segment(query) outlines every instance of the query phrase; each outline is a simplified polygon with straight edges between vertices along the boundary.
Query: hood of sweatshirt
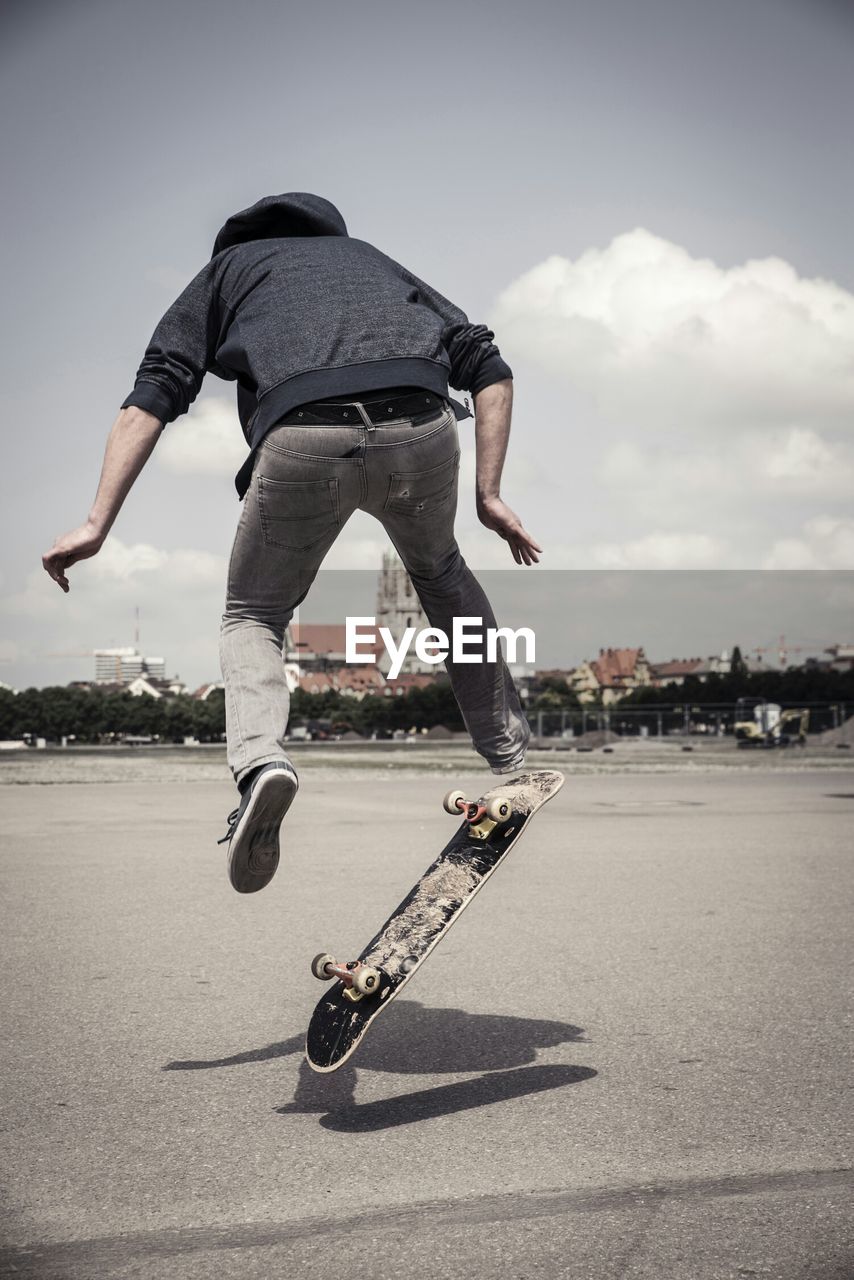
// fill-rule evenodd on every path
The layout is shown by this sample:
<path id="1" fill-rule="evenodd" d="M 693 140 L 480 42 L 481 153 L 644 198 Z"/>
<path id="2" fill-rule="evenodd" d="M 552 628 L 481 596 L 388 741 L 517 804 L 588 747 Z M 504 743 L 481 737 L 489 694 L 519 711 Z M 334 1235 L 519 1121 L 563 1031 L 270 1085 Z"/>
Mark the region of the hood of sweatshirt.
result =
<path id="1" fill-rule="evenodd" d="M 216 236 L 212 257 L 237 243 L 281 237 L 306 236 L 348 236 L 343 216 L 331 202 L 320 196 L 303 192 L 291 192 L 279 195 L 264 197 L 251 206 L 228 218 Z"/>

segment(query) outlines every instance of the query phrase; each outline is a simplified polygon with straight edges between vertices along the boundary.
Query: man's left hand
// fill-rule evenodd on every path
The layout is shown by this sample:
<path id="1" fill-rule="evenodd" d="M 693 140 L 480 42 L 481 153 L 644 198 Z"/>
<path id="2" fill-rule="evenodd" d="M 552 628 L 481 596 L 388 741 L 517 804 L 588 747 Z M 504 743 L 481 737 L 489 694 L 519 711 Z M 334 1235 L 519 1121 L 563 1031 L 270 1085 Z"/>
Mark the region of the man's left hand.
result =
<path id="1" fill-rule="evenodd" d="M 71 589 L 65 572 L 69 567 L 79 561 L 96 555 L 103 545 L 104 535 L 89 522 L 72 531 L 57 538 L 53 546 L 42 558 L 43 567 L 66 594 Z"/>

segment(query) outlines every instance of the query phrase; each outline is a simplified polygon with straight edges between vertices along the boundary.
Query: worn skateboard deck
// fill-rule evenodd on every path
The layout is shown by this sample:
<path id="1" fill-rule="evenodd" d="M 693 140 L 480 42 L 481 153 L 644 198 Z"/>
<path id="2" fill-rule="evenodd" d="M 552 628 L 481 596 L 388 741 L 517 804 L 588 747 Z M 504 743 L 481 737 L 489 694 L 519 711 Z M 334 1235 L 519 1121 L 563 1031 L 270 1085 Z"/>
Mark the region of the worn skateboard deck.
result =
<path id="1" fill-rule="evenodd" d="M 369 1025 L 394 999 L 517 842 L 536 812 L 563 786 L 563 775 L 555 771 L 536 771 L 515 776 L 489 790 L 472 805 L 453 838 L 358 957 L 358 965 L 366 972 L 373 970 L 374 991 L 354 997 L 340 977 L 318 1002 L 307 1031 L 306 1054 L 309 1065 L 318 1072 L 332 1072 L 342 1065 L 357 1048 Z M 498 821 L 483 814 L 489 804 L 490 812 L 503 814 Z"/>

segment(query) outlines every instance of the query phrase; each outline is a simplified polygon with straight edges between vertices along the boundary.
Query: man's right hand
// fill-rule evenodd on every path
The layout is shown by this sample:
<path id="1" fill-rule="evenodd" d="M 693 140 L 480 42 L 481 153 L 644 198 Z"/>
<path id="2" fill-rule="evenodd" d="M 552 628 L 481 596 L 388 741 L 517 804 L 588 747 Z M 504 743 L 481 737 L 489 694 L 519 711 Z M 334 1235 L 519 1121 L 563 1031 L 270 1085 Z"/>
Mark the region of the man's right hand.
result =
<path id="1" fill-rule="evenodd" d="M 85 524 L 67 534 L 57 537 L 52 548 L 42 558 L 43 567 L 64 592 L 68 593 L 70 587 L 66 573 L 67 569 L 81 560 L 93 557 L 101 548 L 105 539 L 104 533 L 95 527 L 90 520 Z"/>
<path id="2" fill-rule="evenodd" d="M 538 554 L 542 552 L 542 548 L 523 527 L 519 518 L 500 497 L 477 497 L 477 514 L 481 523 L 507 541 L 514 559 L 516 563 L 529 565 L 540 562 Z"/>

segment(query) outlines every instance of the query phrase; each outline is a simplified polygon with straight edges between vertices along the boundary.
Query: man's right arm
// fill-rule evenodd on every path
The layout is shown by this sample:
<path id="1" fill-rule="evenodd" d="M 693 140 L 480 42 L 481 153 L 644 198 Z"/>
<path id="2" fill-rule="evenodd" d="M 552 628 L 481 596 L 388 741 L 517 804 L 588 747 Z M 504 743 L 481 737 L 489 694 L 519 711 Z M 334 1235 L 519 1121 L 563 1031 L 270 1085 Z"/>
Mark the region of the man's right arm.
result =
<path id="1" fill-rule="evenodd" d="M 506 540 L 517 563 L 531 564 L 537 562 L 542 549 L 526 531 L 518 518 L 500 497 L 500 479 L 509 436 L 512 405 L 512 373 L 493 341 L 494 333 L 485 326 L 472 324 L 461 309 L 399 263 L 389 258 L 392 265 L 417 291 L 419 299 L 446 321 L 442 337 L 450 362 L 449 385 L 471 393 L 474 402 L 477 463 L 477 511 L 480 522 Z"/>
<path id="2" fill-rule="evenodd" d="M 538 553 L 543 550 L 523 527 L 518 517 L 500 497 L 500 484 L 510 431 L 514 382 L 509 378 L 488 385 L 474 395 L 476 452 L 476 500 L 478 517 L 483 524 L 506 540 L 517 563 L 530 565 L 539 561 Z"/>

